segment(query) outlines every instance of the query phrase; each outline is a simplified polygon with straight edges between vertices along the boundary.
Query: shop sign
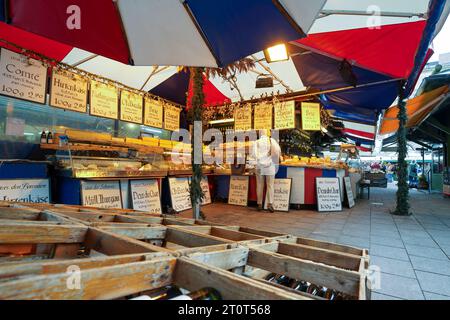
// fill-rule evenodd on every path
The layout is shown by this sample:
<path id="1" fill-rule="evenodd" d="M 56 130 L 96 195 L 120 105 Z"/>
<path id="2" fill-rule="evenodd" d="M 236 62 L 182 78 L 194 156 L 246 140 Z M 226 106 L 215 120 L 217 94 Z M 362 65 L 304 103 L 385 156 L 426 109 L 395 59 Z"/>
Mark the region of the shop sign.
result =
<path id="1" fill-rule="evenodd" d="M 102 208 L 107 208 L 122 209 L 122 204 L 120 184 L 119 181 L 81 181 L 81 191 L 82 205 L 86 206 Z"/>
<path id="2" fill-rule="evenodd" d="M 250 104 L 246 104 L 245 106 L 241 107 L 237 107 L 234 112 L 235 130 L 236 131 L 247 131 L 252 129 L 252 108 Z"/>
<path id="3" fill-rule="evenodd" d="M 209 185 L 207 177 L 203 177 L 200 183 L 202 190 L 204 194 L 204 197 L 202 201 L 202 205 L 212 204 L 210 203 L 212 203 L 210 192 Z"/>
<path id="4" fill-rule="evenodd" d="M 47 67 L 42 64 L 42 62 L 2 48 L 0 55 L 0 94 L 29 101 L 45 104 L 46 98 L 47 72 Z"/>
<path id="5" fill-rule="evenodd" d="M 164 128 L 167 130 L 171 131 L 175 131 L 179 130 L 180 124 L 180 109 L 173 106 L 169 106 L 167 104 L 164 108 Z"/>
<path id="6" fill-rule="evenodd" d="M 134 210 L 143 211 L 149 213 L 161 214 L 161 205 L 159 189 L 158 182 L 157 180 L 130 180 L 131 193 L 131 197 Z"/>
<path id="7" fill-rule="evenodd" d="M 262 103 L 257 105 L 256 105 L 254 109 L 254 129 L 257 130 L 268 129 L 272 129 L 272 125 L 273 107 L 271 104 L 266 103 Z"/>
<path id="8" fill-rule="evenodd" d="M 191 199 L 190 197 L 189 178 L 185 177 L 186 178 L 180 178 L 170 177 L 169 180 L 169 185 L 171 198 L 172 208 L 178 212 L 190 209 L 192 208 Z"/>
<path id="9" fill-rule="evenodd" d="M 12 179 L 10 180 L 0 180 L 0 201 L 24 202 L 29 203 L 50 203 L 50 196 L 49 179 Z"/>
<path id="10" fill-rule="evenodd" d="M 290 197 L 291 191 L 292 179 L 274 179 L 274 198 L 273 207 L 275 211 L 289 212 Z M 268 200 L 268 195 L 266 191 L 265 208 L 267 210 Z"/>
<path id="11" fill-rule="evenodd" d="M 230 179 L 229 193 L 228 200 L 228 204 L 236 205 L 241 206 L 247 206 L 248 204 L 249 177 L 250 176 L 231 176 Z"/>
<path id="12" fill-rule="evenodd" d="M 96 81 L 91 81 L 90 92 L 90 115 L 112 119 L 118 119 L 118 107 L 119 99 L 117 87 Z"/>
<path id="13" fill-rule="evenodd" d="M 281 102 L 275 103 L 274 108 L 274 120 L 275 124 L 274 127 L 276 130 L 291 129 L 295 128 L 295 101 L 289 101 L 287 102 Z"/>
<path id="14" fill-rule="evenodd" d="M 120 120 L 139 124 L 143 124 L 143 97 L 139 94 L 125 90 L 121 90 L 120 116 Z"/>
<path id="15" fill-rule="evenodd" d="M 349 208 L 352 208 L 355 204 L 353 192 L 351 185 L 351 181 L 350 177 L 344 177 L 344 182 L 346 194 L 347 201 Z"/>
<path id="16" fill-rule="evenodd" d="M 321 129 L 320 105 L 319 103 L 307 103 L 303 102 L 301 105 L 301 113 L 302 125 L 302 129 L 306 131 L 320 131 Z"/>
<path id="17" fill-rule="evenodd" d="M 342 211 L 342 205 L 340 191 L 340 187 L 339 178 L 316 177 L 316 191 L 318 207 L 318 211 L 321 212 Z"/>
<path id="18" fill-rule="evenodd" d="M 159 100 L 148 98 L 146 97 L 144 100 L 144 125 L 159 128 L 163 128 L 163 106 L 161 101 Z"/>
<path id="19" fill-rule="evenodd" d="M 73 111 L 85 113 L 87 110 L 87 104 L 88 82 L 86 79 L 79 75 L 65 70 L 60 70 L 53 68 L 50 91 L 50 101 L 49 103 L 51 106 Z"/>

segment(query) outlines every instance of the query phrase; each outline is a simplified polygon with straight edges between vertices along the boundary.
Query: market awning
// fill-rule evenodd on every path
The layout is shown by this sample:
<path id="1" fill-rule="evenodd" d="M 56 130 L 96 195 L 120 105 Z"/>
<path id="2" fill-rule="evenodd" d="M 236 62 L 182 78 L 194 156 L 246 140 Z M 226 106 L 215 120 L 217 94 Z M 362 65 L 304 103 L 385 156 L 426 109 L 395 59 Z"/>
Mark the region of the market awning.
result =
<path id="1" fill-rule="evenodd" d="M 419 124 L 439 103 L 445 97 L 445 93 L 449 92 L 449 86 L 446 85 L 425 93 L 408 101 L 406 106 L 408 119 L 406 125 L 407 128 L 413 127 Z M 379 134 L 384 135 L 393 133 L 397 131 L 399 127 L 399 122 L 397 118 L 399 110 L 397 105 L 386 110 L 380 128 Z"/>

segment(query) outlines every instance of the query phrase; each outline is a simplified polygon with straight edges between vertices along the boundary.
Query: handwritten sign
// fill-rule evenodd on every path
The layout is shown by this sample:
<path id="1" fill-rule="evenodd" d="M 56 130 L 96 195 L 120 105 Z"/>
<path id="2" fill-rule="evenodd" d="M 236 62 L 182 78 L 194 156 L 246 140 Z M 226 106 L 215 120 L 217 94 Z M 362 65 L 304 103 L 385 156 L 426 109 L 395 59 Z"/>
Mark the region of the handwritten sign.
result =
<path id="1" fill-rule="evenodd" d="M 119 181 L 81 181 L 81 191 L 82 205 L 86 206 L 102 208 L 107 208 L 122 209 L 122 205 L 120 185 Z"/>
<path id="2" fill-rule="evenodd" d="M 255 106 L 254 111 L 254 129 L 257 130 L 268 129 L 272 129 L 272 125 L 273 107 L 271 104 L 263 103 Z"/>
<path id="3" fill-rule="evenodd" d="M 287 102 L 279 102 L 274 105 L 274 128 L 278 130 L 289 129 L 295 128 L 295 101 L 291 101 Z"/>
<path id="4" fill-rule="evenodd" d="M 180 109 L 172 106 L 165 106 L 164 111 L 164 128 L 167 130 L 173 131 L 177 131 L 179 129 L 180 125 Z"/>
<path id="5" fill-rule="evenodd" d="M 49 179 L 12 179 L 10 180 L 0 180 L 0 200 L 3 201 L 21 202 L 32 203 L 50 203 L 50 196 Z"/>
<path id="6" fill-rule="evenodd" d="M 155 99 L 151 99 L 147 97 L 144 100 L 144 124 L 148 126 L 159 128 L 163 128 L 163 106 L 161 101 Z"/>
<path id="7" fill-rule="evenodd" d="M 207 177 L 203 177 L 200 183 L 202 190 L 204 194 L 204 197 L 202 201 L 202 205 L 212 204 L 210 203 L 212 203 L 210 192 L 209 185 Z"/>
<path id="8" fill-rule="evenodd" d="M 131 193 L 131 197 L 134 210 L 142 211 L 150 213 L 162 214 L 160 197 L 159 188 L 157 180 L 130 180 Z"/>
<path id="9" fill-rule="evenodd" d="M 316 189 L 318 208 L 318 212 L 342 211 L 342 204 L 341 200 L 339 178 L 334 178 L 316 177 Z"/>
<path id="10" fill-rule="evenodd" d="M 344 177 L 344 182 L 346 194 L 347 201 L 349 208 L 352 208 L 355 204 L 353 192 L 351 185 L 351 181 L 350 177 Z"/>
<path id="11" fill-rule="evenodd" d="M 301 105 L 301 113 L 302 125 L 302 129 L 306 131 L 320 131 L 321 129 L 320 105 L 321 104 L 315 103 L 309 103 L 303 102 Z"/>
<path id="12" fill-rule="evenodd" d="M 44 104 L 46 100 L 47 68 L 39 61 L 11 51 L 1 48 L 0 59 L 0 94 L 12 97 L 39 103 Z"/>
<path id="13" fill-rule="evenodd" d="M 60 70 L 53 68 L 50 91 L 50 101 L 49 103 L 51 106 L 73 111 L 85 113 L 87 110 L 87 103 L 88 81 L 81 76 L 71 72 L 63 70 Z"/>
<path id="14" fill-rule="evenodd" d="M 90 114 L 94 116 L 102 117 L 112 119 L 118 119 L 119 114 L 118 109 L 119 100 L 118 95 L 118 91 L 116 87 L 96 81 L 91 81 L 90 92 Z"/>
<path id="15" fill-rule="evenodd" d="M 190 209 L 192 208 L 189 186 L 189 178 L 181 178 L 169 177 L 169 185 L 171 198 L 172 208 L 178 212 Z"/>
<path id="16" fill-rule="evenodd" d="M 274 201 L 272 205 L 275 211 L 289 212 L 290 197 L 291 191 L 292 179 L 274 179 Z M 266 191 L 265 208 L 267 210 L 268 200 L 268 195 Z"/>
<path id="17" fill-rule="evenodd" d="M 136 93 L 125 90 L 122 90 L 121 93 L 120 116 L 120 120 L 135 123 L 142 124 L 143 120 L 143 97 Z"/>
<path id="18" fill-rule="evenodd" d="M 228 201 L 228 204 L 231 204 L 241 206 L 248 206 L 248 198 L 249 180 L 249 176 L 231 176 L 230 181 Z"/>
<path id="19" fill-rule="evenodd" d="M 247 131 L 252 129 L 252 108 L 250 104 L 246 104 L 245 106 L 236 108 L 234 112 L 235 130 L 236 131 Z"/>

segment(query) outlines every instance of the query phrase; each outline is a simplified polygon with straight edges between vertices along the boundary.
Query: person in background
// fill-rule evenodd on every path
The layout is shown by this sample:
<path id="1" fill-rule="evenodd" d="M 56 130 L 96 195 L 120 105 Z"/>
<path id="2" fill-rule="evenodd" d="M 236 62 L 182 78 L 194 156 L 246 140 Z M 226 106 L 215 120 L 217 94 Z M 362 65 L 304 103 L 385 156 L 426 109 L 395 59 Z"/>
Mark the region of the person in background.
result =
<path id="1" fill-rule="evenodd" d="M 270 212 L 274 212 L 273 204 L 274 198 L 274 181 L 276 173 L 278 170 L 278 165 L 281 158 L 281 149 L 277 141 L 270 137 L 270 130 L 260 130 L 260 137 L 252 146 L 252 151 L 251 153 L 256 162 L 257 199 L 258 211 L 263 210 L 263 196 L 264 186 L 266 185 L 268 203 L 267 208 Z"/>

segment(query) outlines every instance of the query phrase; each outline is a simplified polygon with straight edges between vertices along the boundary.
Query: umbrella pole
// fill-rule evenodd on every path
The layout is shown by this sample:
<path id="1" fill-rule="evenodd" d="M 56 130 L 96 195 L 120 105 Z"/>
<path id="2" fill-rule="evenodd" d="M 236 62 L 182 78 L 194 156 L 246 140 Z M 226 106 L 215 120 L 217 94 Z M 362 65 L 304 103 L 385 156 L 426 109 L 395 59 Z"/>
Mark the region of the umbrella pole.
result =
<path id="1" fill-rule="evenodd" d="M 192 152 L 191 157 L 193 174 L 190 186 L 190 193 L 193 212 L 193 218 L 196 219 L 203 218 L 201 211 L 201 202 L 204 195 L 201 186 L 201 180 L 203 175 L 202 170 L 202 158 L 195 155 L 202 155 L 202 142 L 201 135 L 202 125 L 197 124 L 202 123 L 203 107 L 205 99 L 203 89 L 204 81 L 203 72 L 203 68 L 195 67 L 190 69 L 190 73 L 192 88 L 192 96 L 191 107 L 193 126 L 192 137 L 193 135 L 192 144 Z M 200 139 L 196 136 L 200 134 Z"/>
<path id="2" fill-rule="evenodd" d="M 396 195 L 397 200 L 396 204 L 396 208 L 393 214 L 398 215 L 409 215 L 411 214 L 409 210 L 410 208 L 408 199 L 409 197 L 409 187 L 407 181 L 407 166 L 406 157 L 407 153 L 406 132 L 407 113 L 406 108 L 405 91 L 405 87 L 404 83 L 401 84 L 399 95 L 399 101 L 398 105 L 399 109 L 398 115 L 399 127 L 397 135 L 398 149 L 398 173 L 397 171 L 398 179 L 398 189 Z"/>

